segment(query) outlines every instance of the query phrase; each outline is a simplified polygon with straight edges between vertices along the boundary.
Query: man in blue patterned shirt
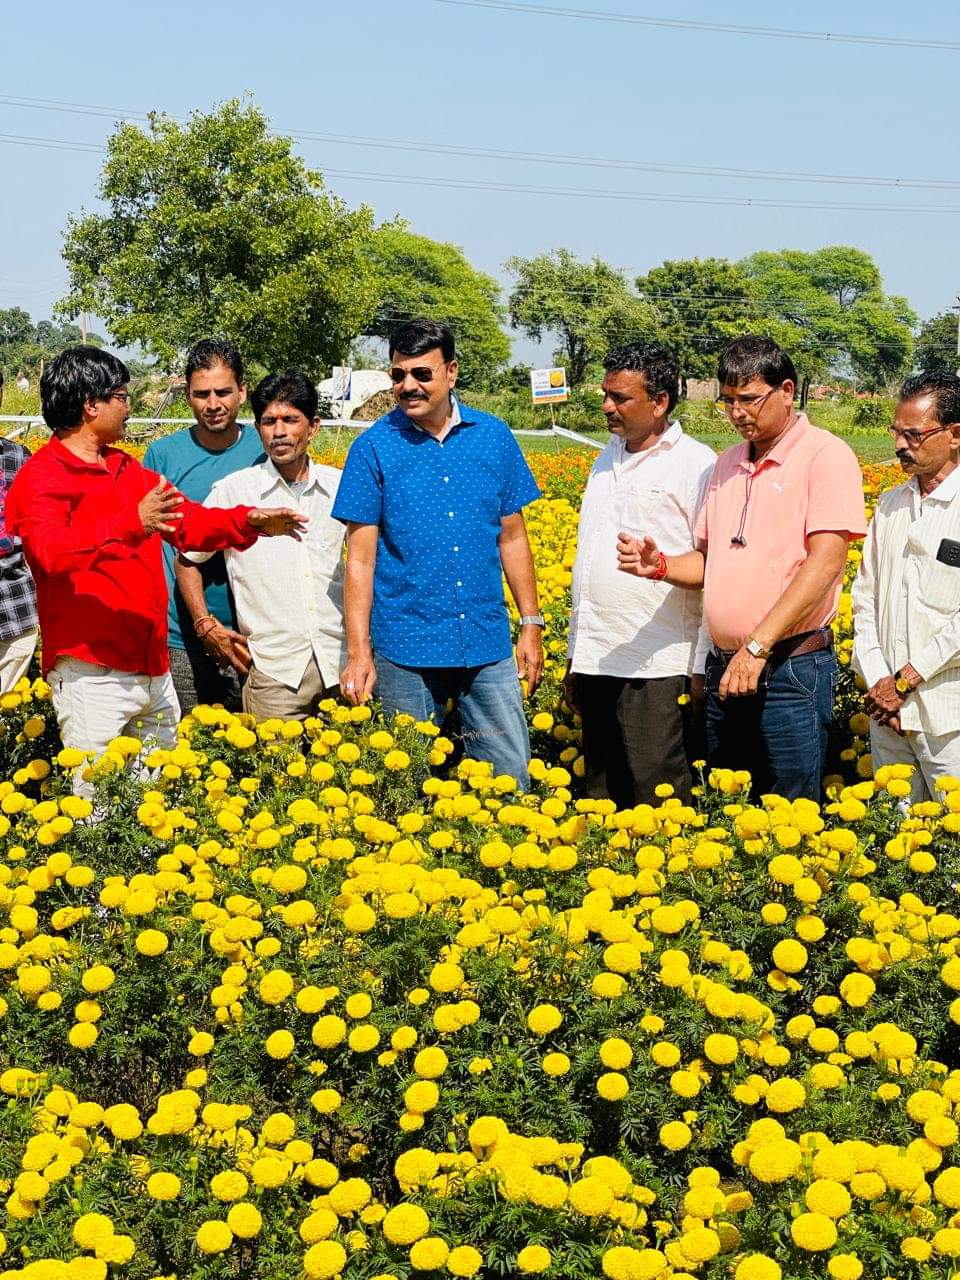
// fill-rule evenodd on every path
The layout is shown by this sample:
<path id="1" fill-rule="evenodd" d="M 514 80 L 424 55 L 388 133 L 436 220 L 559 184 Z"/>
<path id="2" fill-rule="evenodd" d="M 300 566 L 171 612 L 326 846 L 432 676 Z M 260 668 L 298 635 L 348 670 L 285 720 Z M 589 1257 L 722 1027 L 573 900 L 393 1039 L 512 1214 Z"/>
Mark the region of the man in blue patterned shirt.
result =
<path id="1" fill-rule="evenodd" d="M 461 404 L 454 395 L 457 372 L 454 338 L 447 326 L 417 319 L 397 328 L 390 340 L 391 375 L 397 408 L 373 424 L 350 448 L 332 515 L 348 525 L 344 607 L 349 661 L 341 675 L 341 692 L 357 706 L 376 692 L 387 716 L 404 711 L 419 720 L 441 721 L 449 705 L 459 709 L 466 752 L 527 787 L 530 749 L 518 677 L 525 678 L 531 694 L 543 675 L 543 653 L 535 574 L 522 509 L 541 494 L 505 422 Z M 514 662 L 503 587 L 504 576 L 522 617 Z"/>
<path id="2" fill-rule="evenodd" d="M 27 671 L 35 649 L 38 631 L 35 584 L 24 559 L 19 539 L 8 534 L 5 521 L 6 496 L 15 476 L 30 454 L 23 445 L 0 436 L 0 694 L 10 691 Z M 3 375 L 0 370 L 0 403 L 2 403 Z"/>

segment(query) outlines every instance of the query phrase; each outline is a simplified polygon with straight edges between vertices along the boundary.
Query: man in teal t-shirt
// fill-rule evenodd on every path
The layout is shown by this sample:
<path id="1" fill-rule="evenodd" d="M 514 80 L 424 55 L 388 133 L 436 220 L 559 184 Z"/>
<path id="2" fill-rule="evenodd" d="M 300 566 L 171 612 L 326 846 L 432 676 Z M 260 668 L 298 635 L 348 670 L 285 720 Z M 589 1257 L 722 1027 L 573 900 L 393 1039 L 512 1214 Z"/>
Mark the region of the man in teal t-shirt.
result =
<path id="1" fill-rule="evenodd" d="M 185 371 L 186 396 L 196 420 L 195 425 L 152 442 L 145 455 L 143 465 L 162 474 L 188 498 L 203 503 L 215 482 L 265 459 L 257 430 L 239 425 L 236 418 L 246 397 L 242 359 L 234 344 L 222 339 L 206 339 L 196 344 L 188 354 Z M 170 668 L 183 715 L 199 703 L 221 703 L 230 710 L 241 709 L 240 683 L 250 663 L 244 639 L 239 635 L 222 554 L 217 554 L 203 566 L 204 587 L 209 615 L 196 629 L 174 583 L 175 550 L 164 542 L 163 551 L 169 599 L 168 612 Z"/>

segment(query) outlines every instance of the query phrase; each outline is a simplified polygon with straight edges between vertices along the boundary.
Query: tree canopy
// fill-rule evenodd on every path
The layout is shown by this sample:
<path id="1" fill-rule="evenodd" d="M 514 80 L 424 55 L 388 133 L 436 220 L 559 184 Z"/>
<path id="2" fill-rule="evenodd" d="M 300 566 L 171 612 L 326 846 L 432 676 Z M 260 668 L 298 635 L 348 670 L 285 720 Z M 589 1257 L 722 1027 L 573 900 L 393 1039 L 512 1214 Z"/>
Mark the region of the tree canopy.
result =
<path id="1" fill-rule="evenodd" d="M 958 316 L 948 311 L 936 315 L 923 322 L 917 336 L 914 355 L 917 369 L 926 372 L 942 372 L 951 373 L 960 368 L 960 352 L 958 352 Z"/>
<path id="2" fill-rule="evenodd" d="M 168 369 L 197 337 L 215 333 L 237 340 L 247 359 L 272 369 L 293 363 L 316 375 L 343 358 L 352 339 L 367 328 L 377 303 L 377 275 L 369 252 L 374 233 L 372 214 L 366 206 L 354 211 L 324 190 L 321 176 L 292 154 L 292 140 L 270 134 L 265 116 L 253 105 L 234 100 L 207 114 L 194 113 L 185 124 L 157 115 L 147 129 L 121 123 L 110 138 L 98 193 L 107 211 L 70 218 L 63 251 L 69 274 L 69 291 L 59 309 L 72 318 L 85 309 L 104 319 L 113 338 L 122 346 L 138 343 Z"/>
<path id="3" fill-rule="evenodd" d="M 401 321 L 421 316 L 448 324 L 455 334 L 460 367 L 459 380 L 464 387 L 486 386 L 510 357 L 510 341 L 501 327 L 505 318 L 496 280 L 473 267 L 459 247 L 410 232 L 401 222 L 380 227 L 372 241 L 370 255 L 378 275 L 379 302 L 373 320 L 367 325 L 366 333 L 386 339 Z"/>
<path id="4" fill-rule="evenodd" d="M 554 334 L 561 344 L 555 357 L 566 366 L 571 387 L 583 382 L 591 363 L 601 360 L 609 349 L 635 338 L 652 337 L 656 331 L 656 316 L 650 305 L 636 297 L 621 272 L 598 257 L 589 262 L 579 261 L 569 250 L 562 248 L 530 258 L 513 257 L 504 265 L 516 278 L 509 300 L 510 324 L 537 342 L 546 334 Z"/>
<path id="5" fill-rule="evenodd" d="M 905 374 L 912 362 L 914 315 L 904 298 L 884 293 L 880 272 L 867 253 L 851 246 L 828 246 L 812 252 L 789 250 L 753 253 L 739 264 L 749 279 L 755 329 L 767 332 L 790 352 L 802 379 L 815 380 L 850 371 L 868 389 L 883 390 Z"/>
<path id="6" fill-rule="evenodd" d="M 36 368 L 42 360 L 49 359 L 70 345 L 81 341 L 82 335 L 79 327 L 69 322 L 59 323 L 49 320 L 42 320 L 34 324 L 28 312 L 19 307 L 0 309 L 0 368 L 9 372 L 26 371 Z M 87 342 L 103 346 L 103 340 L 99 335 L 87 333 Z"/>
<path id="7" fill-rule="evenodd" d="M 750 279 L 738 267 L 726 260 L 714 258 L 668 261 L 636 279 L 636 287 L 640 297 L 649 303 L 656 316 L 657 336 L 674 351 L 679 361 L 684 387 L 688 378 L 708 379 L 715 376 L 719 352 L 728 340 L 742 332 L 750 314 Z"/>

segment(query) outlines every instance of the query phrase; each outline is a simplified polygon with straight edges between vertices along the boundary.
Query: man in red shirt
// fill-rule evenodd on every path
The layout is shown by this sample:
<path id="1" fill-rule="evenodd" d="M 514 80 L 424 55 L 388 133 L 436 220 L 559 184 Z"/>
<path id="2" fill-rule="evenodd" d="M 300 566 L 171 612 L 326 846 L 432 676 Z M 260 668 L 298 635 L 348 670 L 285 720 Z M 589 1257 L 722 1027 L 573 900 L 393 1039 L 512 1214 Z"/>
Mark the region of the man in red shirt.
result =
<path id="1" fill-rule="evenodd" d="M 22 467 L 10 489 L 6 509 L 8 528 L 19 537 L 37 585 L 43 673 L 51 684 L 63 745 L 101 754 L 117 735 L 128 734 L 169 747 L 175 743 L 180 711 L 169 670 L 167 651 L 167 602 L 160 539 L 182 550 L 246 549 L 261 535 L 300 535 L 306 519 L 290 509 L 265 510 L 244 506 L 221 510 L 195 504 L 127 453 L 110 446 L 122 439 L 129 412 L 129 371 L 118 358 L 89 345 L 67 348 L 48 365 L 41 381 L 42 411 L 54 436 Z"/>

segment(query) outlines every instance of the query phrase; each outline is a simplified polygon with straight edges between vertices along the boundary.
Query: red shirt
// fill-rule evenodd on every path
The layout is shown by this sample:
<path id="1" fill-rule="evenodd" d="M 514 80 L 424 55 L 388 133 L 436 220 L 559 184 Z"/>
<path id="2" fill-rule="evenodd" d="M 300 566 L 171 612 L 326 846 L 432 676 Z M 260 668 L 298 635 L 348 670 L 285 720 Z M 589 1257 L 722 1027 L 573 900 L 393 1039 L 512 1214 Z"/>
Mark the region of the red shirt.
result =
<path id="1" fill-rule="evenodd" d="M 9 531 L 22 539 L 24 554 L 36 581 L 44 676 L 62 655 L 107 667 L 154 676 L 167 672 L 167 592 L 162 559 L 161 535 L 144 532 L 137 505 L 161 478 L 122 450 L 106 447 L 102 453 L 103 466 L 83 461 L 54 437 L 22 466 L 7 495 L 6 518 Z M 259 534 L 247 523 L 248 506 L 214 510 L 184 499 L 175 533 L 162 536 L 179 550 L 246 549 Z"/>

